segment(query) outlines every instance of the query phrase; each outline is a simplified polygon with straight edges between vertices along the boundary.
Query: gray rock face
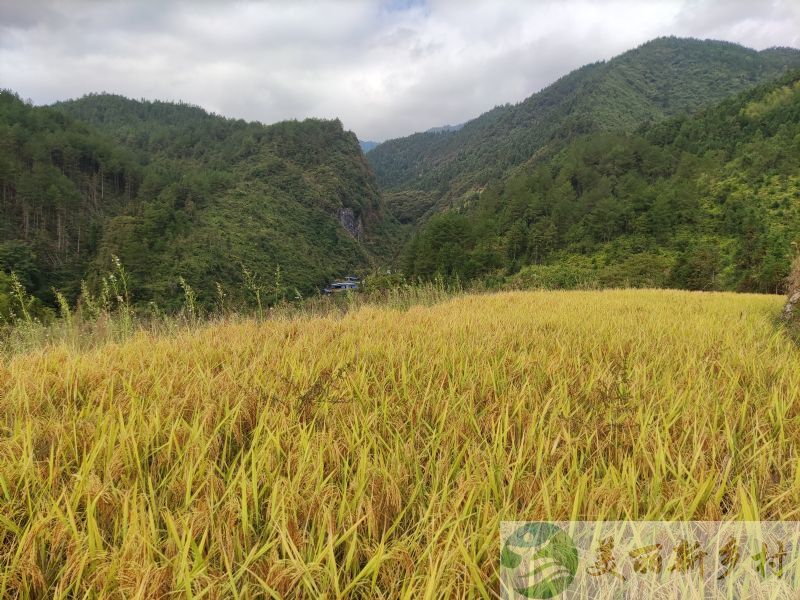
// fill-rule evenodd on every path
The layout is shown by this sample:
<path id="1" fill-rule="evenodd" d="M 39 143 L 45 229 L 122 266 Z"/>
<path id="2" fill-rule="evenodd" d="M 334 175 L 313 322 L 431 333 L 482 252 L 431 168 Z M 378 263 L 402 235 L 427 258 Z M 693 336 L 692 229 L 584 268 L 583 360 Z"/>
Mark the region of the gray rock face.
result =
<path id="1" fill-rule="evenodd" d="M 796 317 L 796 313 L 797 305 L 800 304 L 800 290 L 791 295 L 783 311 L 782 315 L 784 320 L 789 321 Z"/>
<path id="2" fill-rule="evenodd" d="M 356 240 L 361 241 L 363 236 L 363 225 L 360 218 L 356 218 L 352 209 L 348 208 L 340 208 L 338 211 L 338 218 L 341 224 Z"/>

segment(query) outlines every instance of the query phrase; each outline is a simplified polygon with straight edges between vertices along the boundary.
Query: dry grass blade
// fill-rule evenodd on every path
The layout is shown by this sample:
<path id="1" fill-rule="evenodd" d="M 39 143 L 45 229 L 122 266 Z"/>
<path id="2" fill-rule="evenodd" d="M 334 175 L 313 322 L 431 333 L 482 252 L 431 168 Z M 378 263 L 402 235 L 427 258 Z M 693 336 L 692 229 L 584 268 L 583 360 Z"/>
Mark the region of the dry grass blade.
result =
<path id="1" fill-rule="evenodd" d="M 393 598 L 496 597 L 499 529 L 501 519 L 674 519 L 799 518 L 800 494 L 800 351 L 775 325 L 783 301 L 775 296 L 648 291 L 542 292 L 465 295 L 430 306 L 353 308 L 348 314 L 220 323 L 158 335 L 143 332 L 96 349 L 64 345 L 8 358 L 0 366 L 0 590 L 2 597 L 188 598 L 315 597 Z"/>

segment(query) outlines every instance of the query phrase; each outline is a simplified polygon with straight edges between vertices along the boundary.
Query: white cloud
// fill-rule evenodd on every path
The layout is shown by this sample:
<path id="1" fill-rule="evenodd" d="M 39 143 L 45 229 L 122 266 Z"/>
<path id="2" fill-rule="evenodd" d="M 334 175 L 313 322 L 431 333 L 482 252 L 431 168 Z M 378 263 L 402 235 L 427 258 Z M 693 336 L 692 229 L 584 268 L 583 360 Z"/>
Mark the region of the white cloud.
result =
<path id="1" fill-rule="evenodd" d="M 754 2 L 747 0 L 585 0 L 566 2 L 551 0 L 462 1 L 446 0 L 371 2 L 364 0 L 285 2 L 167 2 L 124 0 L 113 2 L 82 0 L 55 2 L 0 0 L 0 84 L 42 104 L 95 91 L 110 91 L 130 96 L 188 101 L 225 115 L 266 122 L 311 116 L 338 117 L 364 139 L 382 139 L 472 118 L 498 104 L 519 101 L 580 65 L 609 57 L 660 35 L 680 35 L 731 40 L 759 49 L 775 45 L 800 46 L 800 2 L 789 0 Z"/>

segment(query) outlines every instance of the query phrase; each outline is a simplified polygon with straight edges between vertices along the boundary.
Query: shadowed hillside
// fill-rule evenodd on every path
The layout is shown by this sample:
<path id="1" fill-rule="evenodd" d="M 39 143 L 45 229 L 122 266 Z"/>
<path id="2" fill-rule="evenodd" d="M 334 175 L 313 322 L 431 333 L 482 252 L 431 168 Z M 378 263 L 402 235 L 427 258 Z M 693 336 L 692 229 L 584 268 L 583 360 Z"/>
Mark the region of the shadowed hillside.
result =
<path id="1" fill-rule="evenodd" d="M 242 288 L 242 266 L 271 281 L 277 277 L 288 294 L 311 292 L 333 275 L 366 268 L 387 251 L 392 225 L 386 220 L 378 191 L 354 135 L 343 130 L 339 121 L 306 120 L 268 126 L 210 115 L 198 107 L 162 102 L 139 102 L 112 95 L 95 95 L 45 108 L 27 106 L 9 92 L 0 95 L 0 185 L 3 189 L 2 220 L 0 227 L 0 268 L 16 271 L 36 294 L 47 300 L 51 287 L 60 287 L 74 297 L 82 277 L 92 281 L 98 272 L 106 272 L 112 255 L 118 256 L 136 281 L 137 301 L 153 300 L 170 306 L 182 292 L 177 282 L 180 276 L 197 289 L 202 303 L 219 282 L 224 288 Z"/>

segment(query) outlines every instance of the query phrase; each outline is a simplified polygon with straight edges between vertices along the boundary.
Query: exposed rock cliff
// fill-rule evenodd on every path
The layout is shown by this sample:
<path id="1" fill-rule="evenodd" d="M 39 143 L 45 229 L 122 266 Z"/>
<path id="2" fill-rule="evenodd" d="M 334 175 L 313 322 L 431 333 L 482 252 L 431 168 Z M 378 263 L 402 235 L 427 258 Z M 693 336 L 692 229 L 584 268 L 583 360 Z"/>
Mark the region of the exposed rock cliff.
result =
<path id="1" fill-rule="evenodd" d="M 352 209 L 350 208 L 340 208 L 338 212 L 338 218 L 341 224 L 356 240 L 361 241 L 363 236 L 363 225 L 360 217 L 356 217 Z"/>
<path id="2" fill-rule="evenodd" d="M 798 323 L 800 320 L 800 256 L 793 263 L 792 271 L 788 279 L 788 300 L 783 312 L 783 318 L 787 321 Z"/>

